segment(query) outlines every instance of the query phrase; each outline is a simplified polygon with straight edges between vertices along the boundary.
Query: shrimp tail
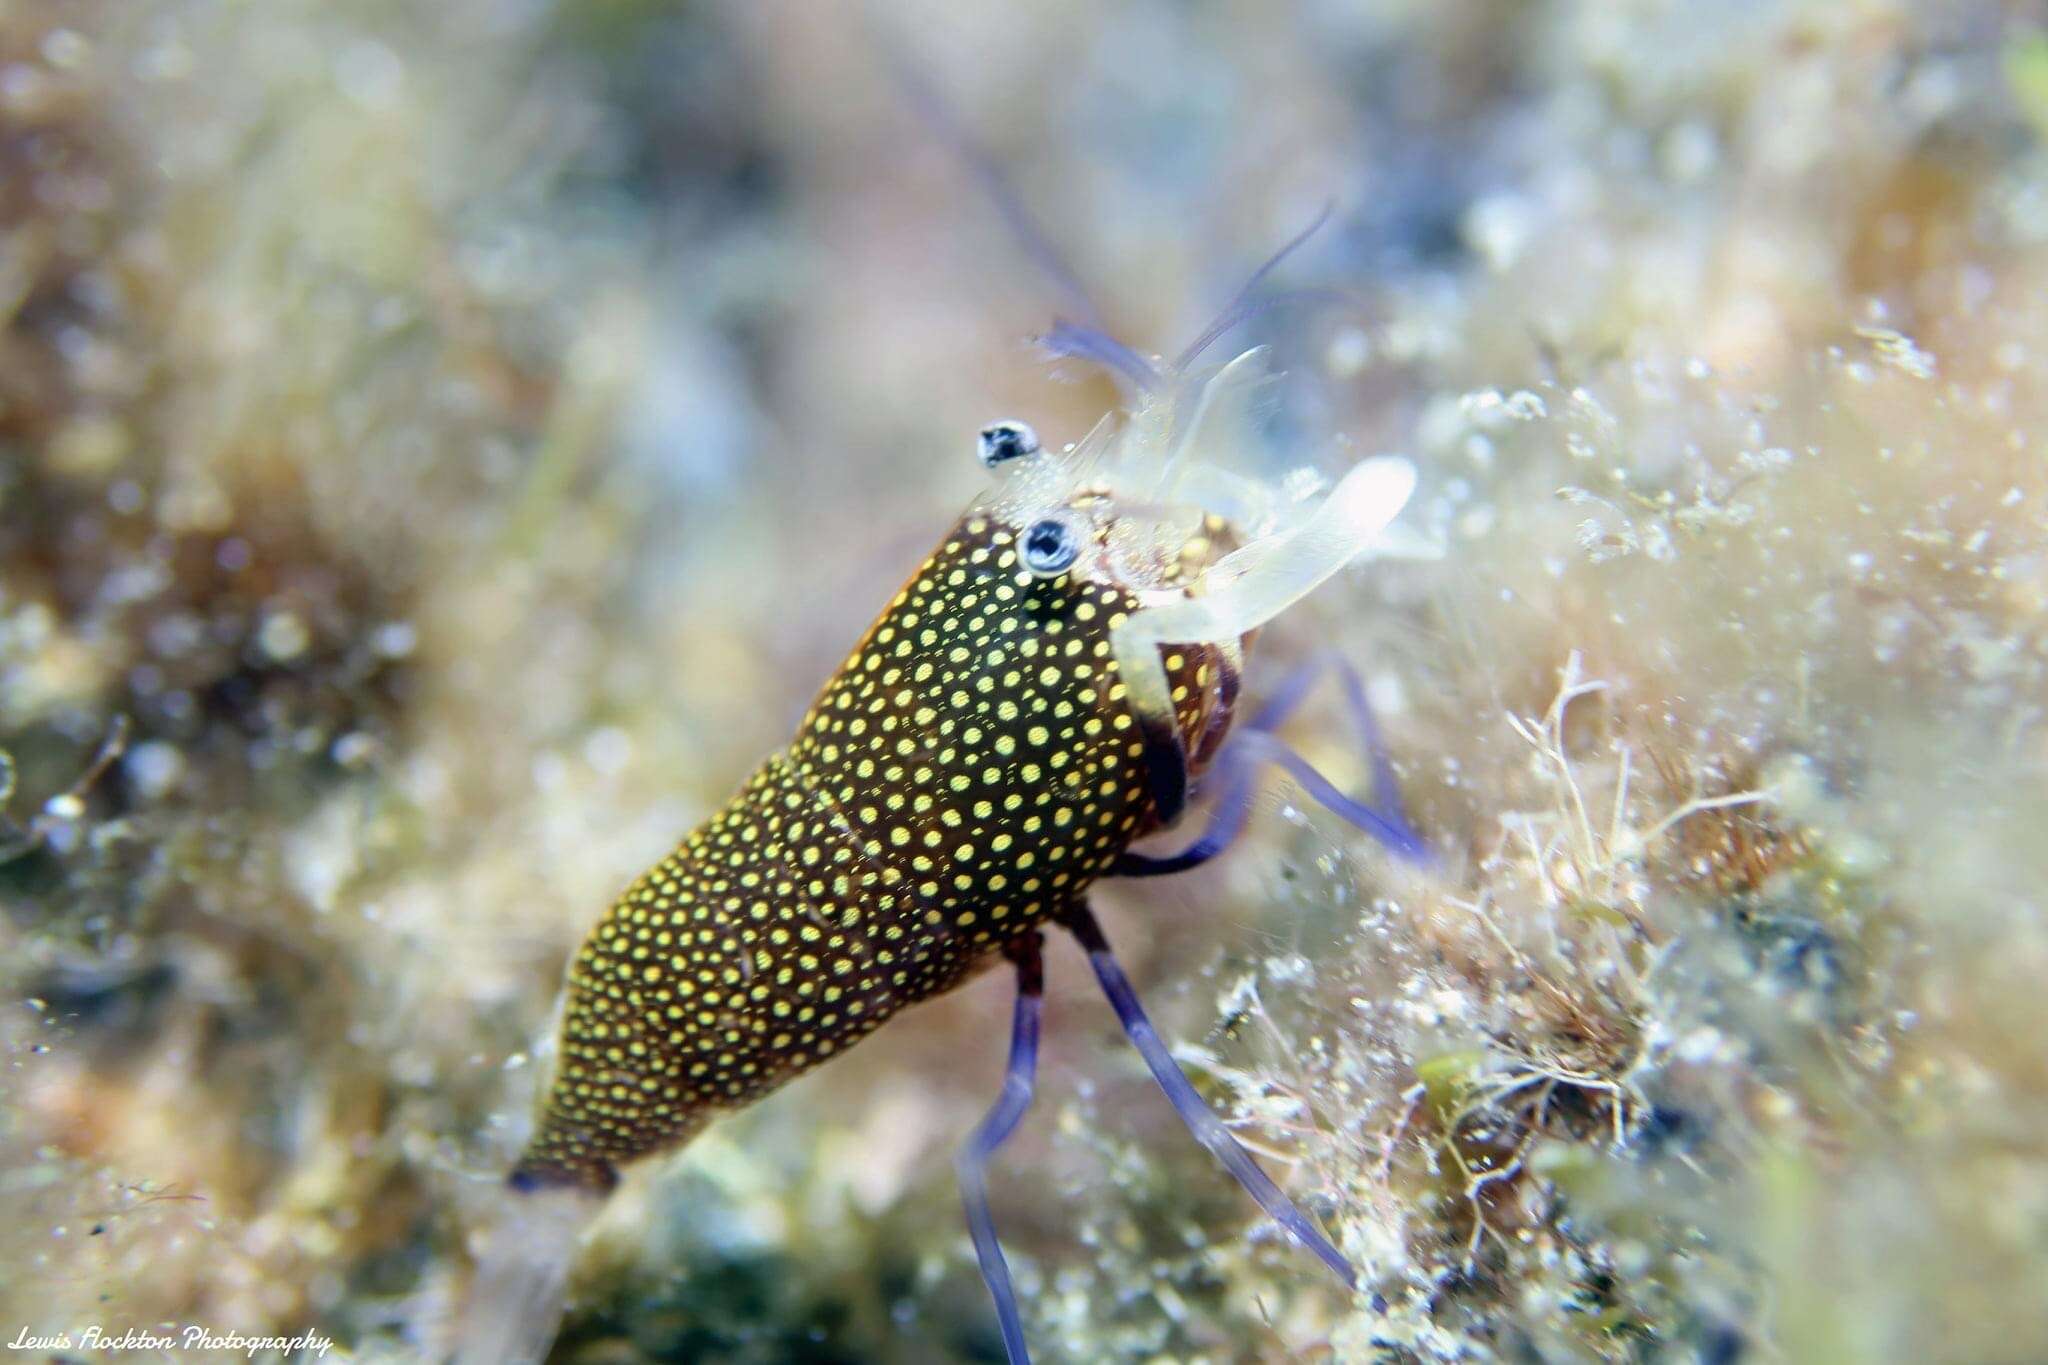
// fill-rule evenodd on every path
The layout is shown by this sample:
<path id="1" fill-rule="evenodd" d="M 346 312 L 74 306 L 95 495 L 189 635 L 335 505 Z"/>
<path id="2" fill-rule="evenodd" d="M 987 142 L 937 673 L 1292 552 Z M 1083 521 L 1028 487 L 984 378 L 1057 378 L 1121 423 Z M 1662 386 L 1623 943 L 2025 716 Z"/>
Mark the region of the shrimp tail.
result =
<path id="1" fill-rule="evenodd" d="M 501 1216 L 488 1228 L 456 1343 L 455 1365 L 537 1365 L 548 1355 L 564 1310 L 568 1273 L 577 1251 L 579 1235 L 602 1205 L 603 1194 L 585 1188 L 564 1186 L 508 1195 Z"/>

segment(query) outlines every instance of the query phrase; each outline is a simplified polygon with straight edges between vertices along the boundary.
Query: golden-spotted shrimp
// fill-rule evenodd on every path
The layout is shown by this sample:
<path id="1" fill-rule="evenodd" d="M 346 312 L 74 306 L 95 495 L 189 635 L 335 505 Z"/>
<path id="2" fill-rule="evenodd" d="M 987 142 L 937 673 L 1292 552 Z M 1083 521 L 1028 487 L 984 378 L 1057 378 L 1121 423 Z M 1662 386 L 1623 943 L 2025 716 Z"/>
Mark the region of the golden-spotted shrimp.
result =
<path id="1" fill-rule="evenodd" d="M 1371 547 L 1408 500 L 1416 476 L 1406 460 L 1385 456 L 1356 464 L 1322 498 L 1302 503 L 1229 469 L 1268 373 L 1259 351 L 1207 370 L 1148 362 L 1092 329 L 1061 326 L 1050 343 L 1115 365 L 1133 394 L 1127 411 L 1067 449 L 1046 449 L 1023 422 L 990 425 L 976 445 L 993 481 L 889 602 L 820 693 L 788 747 L 768 757 L 727 804 L 622 894 L 589 935 L 571 969 L 556 1074 L 537 1131 L 511 1174 L 512 1198 L 564 1211 L 504 1236 L 488 1258 L 465 1344 L 466 1359 L 512 1360 L 547 1344 L 574 1218 L 613 1183 L 617 1164 L 680 1146 L 707 1123 L 844 1051 L 904 1008 L 951 988 L 999 955 L 1014 964 L 1018 989 L 1003 1095 L 961 1153 L 957 1166 L 975 1246 L 1012 1361 L 1028 1359 L 1020 1319 L 984 1193 L 987 1162 L 1030 1104 L 1040 1024 L 1041 931 L 1050 924 L 1076 935 L 1130 1038 L 1189 1127 L 1275 1220 L 1349 1284 L 1349 1262 L 1262 1171 L 1200 1099 L 1152 1028 L 1088 906 L 1097 879 L 1174 872 L 1217 854 L 1243 825 L 1257 769 L 1279 762 L 1323 804 L 1407 855 L 1421 850 L 1401 815 L 1354 677 L 1342 670 L 1375 760 L 1375 807 L 1349 800 L 1279 741 L 1273 730 L 1310 684 L 1308 672 L 1282 683 L 1261 713 L 1232 733 L 1248 649 L 1259 629 Z M 1175 823 L 1192 801 L 1208 807 L 1207 829 L 1179 855 L 1146 858 L 1131 843 Z"/>

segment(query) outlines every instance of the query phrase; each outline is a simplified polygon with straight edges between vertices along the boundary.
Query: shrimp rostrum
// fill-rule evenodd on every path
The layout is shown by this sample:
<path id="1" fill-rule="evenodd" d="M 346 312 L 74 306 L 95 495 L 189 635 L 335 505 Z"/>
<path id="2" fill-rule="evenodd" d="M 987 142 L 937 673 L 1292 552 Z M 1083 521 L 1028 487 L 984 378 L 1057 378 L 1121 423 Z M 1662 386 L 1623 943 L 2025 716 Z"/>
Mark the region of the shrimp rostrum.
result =
<path id="1" fill-rule="evenodd" d="M 571 967 L 556 1074 L 537 1132 L 510 1176 L 518 1197 L 541 1200 L 609 1189 L 618 1164 L 682 1144 L 719 1113 L 743 1106 L 849 1047 L 905 1007 L 948 990 L 999 956 L 1013 964 L 1018 988 L 1003 1095 L 960 1154 L 958 1168 L 973 1239 L 1012 1361 L 1027 1359 L 1020 1319 L 985 1197 L 985 1167 L 1030 1103 L 1040 1022 L 1042 929 L 1055 925 L 1077 937 L 1132 1042 L 1193 1133 L 1295 1239 L 1351 1284 L 1346 1257 L 1269 1179 L 1198 1096 L 1153 1030 L 1088 905 L 1099 878 L 1179 872 L 1221 852 L 1244 824 L 1259 771 L 1278 763 L 1324 806 L 1404 855 L 1419 856 L 1354 675 L 1327 656 L 1276 687 L 1261 711 L 1233 729 L 1248 651 L 1259 629 L 1370 548 L 1406 503 L 1416 478 L 1408 461 L 1384 456 L 1356 464 L 1319 499 L 1298 500 L 1231 469 L 1270 377 L 1260 351 L 1208 369 L 1162 368 L 1096 333 L 1066 328 L 1066 350 L 1109 360 L 1133 394 L 1126 410 L 1071 447 L 1049 449 L 1020 421 L 985 428 L 976 447 L 992 482 L 897 593 L 818 695 L 790 745 L 766 760 L 727 804 L 628 889 L 591 932 Z M 1373 792 L 1362 802 L 1339 791 L 1279 740 L 1276 730 L 1325 664 L 1334 664 L 1372 757 Z M 528 1305 L 560 1287 L 531 1244 L 485 1276 Z M 1202 830 L 1180 853 L 1147 857 L 1130 846 L 1202 808 Z M 519 1352 L 495 1338 L 496 1359 Z"/>

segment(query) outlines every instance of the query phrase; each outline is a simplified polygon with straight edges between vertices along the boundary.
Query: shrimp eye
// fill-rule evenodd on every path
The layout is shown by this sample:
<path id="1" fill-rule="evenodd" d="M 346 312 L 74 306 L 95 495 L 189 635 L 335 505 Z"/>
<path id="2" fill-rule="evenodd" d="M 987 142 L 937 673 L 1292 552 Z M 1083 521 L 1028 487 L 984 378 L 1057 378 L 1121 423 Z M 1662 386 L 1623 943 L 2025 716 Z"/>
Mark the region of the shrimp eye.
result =
<path id="1" fill-rule="evenodd" d="M 1046 518 L 1033 523 L 1026 532 L 1022 545 L 1022 562 L 1032 574 L 1042 577 L 1054 576 L 1066 570 L 1077 558 L 1081 547 L 1070 525 L 1058 518 Z"/>
<path id="2" fill-rule="evenodd" d="M 1019 420 L 1002 420 L 980 430 L 978 441 L 979 458 L 986 467 L 993 468 L 1005 462 L 1036 453 L 1040 448 L 1039 438 L 1031 426 Z"/>

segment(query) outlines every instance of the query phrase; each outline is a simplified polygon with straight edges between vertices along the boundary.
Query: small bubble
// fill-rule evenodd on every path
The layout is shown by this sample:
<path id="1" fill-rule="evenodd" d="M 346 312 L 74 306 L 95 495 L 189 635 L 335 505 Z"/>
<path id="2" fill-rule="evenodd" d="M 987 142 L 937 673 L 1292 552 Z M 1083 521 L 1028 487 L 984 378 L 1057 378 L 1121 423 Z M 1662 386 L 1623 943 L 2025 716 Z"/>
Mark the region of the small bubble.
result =
<path id="1" fill-rule="evenodd" d="M 367 765 L 375 755 L 378 745 L 375 737 L 359 732 L 351 732 L 336 740 L 331 750 L 334 761 L 346 768 L 358 769 Z"/>
<path id="2" fill-rule="evenodd" d="M 1508 192 L 1481 198 L 1468 210 L 1461 225 L 1461 234 L 1470 247 L 1495 271 L 1504 271 L 1519 258 L 1535 234 L 1538 223 L 1538 206 L 1529 199 Z"/>
<path id="3" fill-rule="evenodd" d="M 1701 120 L 1691 120 L 1677 126 L 1663 140 L 1659 148 L 1659 158 L 1665 173 L 1673 182 L 1682 184 L 1700 181 L 1713 170 L 1719 158 L 1718 142 L 1712 128 Z"/>
<path id="4" fill-rule="evenodd" d="M 12 63 L 0 69 L 0 105 L 16 112 L 33 111 L 45 98 L 52 83 L 47 75 L 27 63 Z"/>
<path id="5" fill-rule="evenodd" d="M 311 641 L 310 633 L 304 621 L 295 613 L 287 609 L 276 612 L 265 619 L 259 631 L 258 642 L 264 653 L 276 662 L 288 662 L 304 654 Z"/>
<path id="6" fill-rule="evenodd" d="M 1345 327 L 1338 331 L 1330 343 L 1326 358 L 1326 364 L 1332 376 L 1341 379 L 1352 378 L 1363 372 L 1372 360 L 1372 344 L 1369 336 L 1361 327 Z"/>
<path id="7" fill-rule="evenodd" d="M 417 630 L 410 622 L 397 621 L 380 624 L 371 634 L 371 644 L 373 651 L 381 657 L 389 659 L 402 659 L 411 655 L 417 644 Z"/>
<path id="8" fill-rule="evenodd" d="M 592 732 L 585 741 L 583 748 L 584 758 L 596 772 L 606 776 L 614 776 L 624 770 L 632 758 L 633 746 L 631 739 L 617 727 L 606 726 Z"/>
<path id="9" fill-rule="evenodd" d="M 333 73 L 336 85 L 346 97 L 366 109 L 383 110 L 391 108 L 395 103 L 403 85 L 404 67 L 399 57 L 383 44 L 366 40 L 358 40 L 344 45 L 333 59 Z"/>
<path id="10" fill-rule="evenodd" d="M 128 755 L 124 764 L 126 772 L 140 794 L 147 799 L 160 799 L 175 787 L 185 771 L 185 758 L 174 745 L 161 741 L 150 741 L 137 746 Z"/>
<path id="11" fill-rule="evenodd" d="M 1408 708 L 1406 688 L 1401 675 L 1391 670 L 1375 673 L 1367 682 L 1367 702 L 1374 713 L 1381 717 L 1395 717 L 1405 714 Z"/>
<path id="12" fill-rule="evenodd" d="M 53 66 L 62 69 L 75 69 L 81 65 L 89 54 L 89 47 L 84 38 L 74 30 L 60 28 L 51 31 L 44 39 L 42 45 L 42 56 Z"/>
<path id="13" fill-rule="evenodd" d="M 195 65 L 193 54 L 189 48 L 175 42 L 166 42 L 151 48 L 141 55 L 137 62 L 138 73 L 145 79 L 165 81 L 183 80 L 191 75 Z"/>

